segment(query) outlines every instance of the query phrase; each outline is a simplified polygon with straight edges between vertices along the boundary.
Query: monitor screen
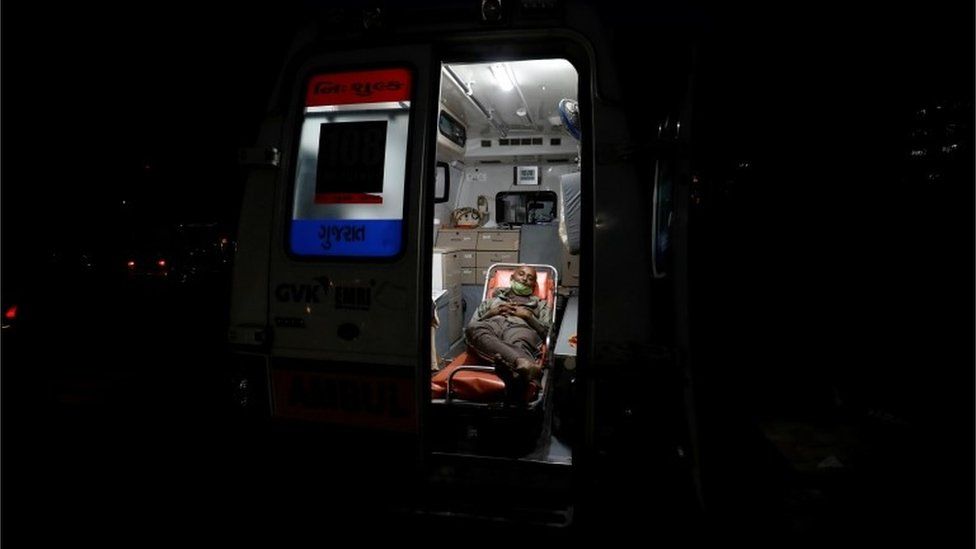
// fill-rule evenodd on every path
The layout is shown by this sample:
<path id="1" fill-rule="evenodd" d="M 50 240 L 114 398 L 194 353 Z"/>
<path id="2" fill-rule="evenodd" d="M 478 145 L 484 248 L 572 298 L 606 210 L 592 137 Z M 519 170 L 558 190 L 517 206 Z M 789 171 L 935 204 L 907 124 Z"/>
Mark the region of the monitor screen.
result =
<path id="1" fill-rule="evenodd" d="M 552 191 L 509 191 L 496 193 L 496 222 L 501 225 L 505 224 L 512 225 L 550 223 L 557 219 L 557 194 Z"/>

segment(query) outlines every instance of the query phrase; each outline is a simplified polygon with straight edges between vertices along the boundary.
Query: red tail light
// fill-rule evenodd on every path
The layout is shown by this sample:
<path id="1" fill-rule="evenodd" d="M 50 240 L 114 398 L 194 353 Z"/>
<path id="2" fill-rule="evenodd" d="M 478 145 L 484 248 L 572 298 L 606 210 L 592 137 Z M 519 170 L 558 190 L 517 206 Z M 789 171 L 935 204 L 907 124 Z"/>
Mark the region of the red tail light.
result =
<path id="1" fill-rule="evenodd" d="M 15 320 L 17 313 L 17 305 L 11 305 L 4 313 L 4 318 L 8 320 Z"/>
<path id="2" fill-rule="evenodd" d="M 131 260 L 130 259 L 127 263 L 127 267 L 130 269 L 134 269 L 136 265 L 135 261 Z"/>
<path id="3" fill-rule="evenodd" d="M 162 259 L 161 259 L 157 261 L 157 265 L 160 267 L 165 267 L 166 265 L 166 260 Z"/>

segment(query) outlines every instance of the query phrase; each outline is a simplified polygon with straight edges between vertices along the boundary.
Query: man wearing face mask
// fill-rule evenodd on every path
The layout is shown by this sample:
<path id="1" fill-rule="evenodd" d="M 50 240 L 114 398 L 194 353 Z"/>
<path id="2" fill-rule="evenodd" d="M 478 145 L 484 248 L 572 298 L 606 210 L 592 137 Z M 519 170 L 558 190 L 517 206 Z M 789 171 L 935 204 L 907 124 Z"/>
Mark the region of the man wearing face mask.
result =
<path id="1" fill-rule="evenodd" d="M 537 273 L 533 267 L 519 265 L 512 274 L 509 287 L 496 288 L 491 298 L 482 302 L 465 331 L 466 341 L 479 355 L 494 363 L 496 373 L 505 383 L 510 397 L 517 398 L 524 394 L 530 384 L 536 383 L 541 376 L 541 367 L 535 364 L 543 339 L 548 331 L 551 321 L 547 302 L 535 295 Z"/>

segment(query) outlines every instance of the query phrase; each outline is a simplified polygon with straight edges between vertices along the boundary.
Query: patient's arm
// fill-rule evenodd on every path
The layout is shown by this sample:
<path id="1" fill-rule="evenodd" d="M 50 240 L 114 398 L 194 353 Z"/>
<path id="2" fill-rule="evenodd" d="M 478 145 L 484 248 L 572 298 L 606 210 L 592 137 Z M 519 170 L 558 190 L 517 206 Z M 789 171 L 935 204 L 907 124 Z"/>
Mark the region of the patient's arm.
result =
<path id="1" fill-rule="evenodd" d="M 472 317 L 471 322 L 473 322 L 487 319 L 495 316 L 513 313 L 513 307 L 511 304 L 504 302 L 500 302 L 493 307 L 491 306 L 495 299 L 487 299 L 489 300 L 482 301 Z"/>
<path id="2" fill-rule="evenodd" d="M 543 338 L 546 334 L 552 324 L 551 312 L 547 300 L 540 300 L 536 309 L 537 319 L 543 327 Z"/>
<path id="3" fill-rule="evenodd" d="M 488 309 L 482 317 L 482 319 L 486 319 L 494 316 L 514 314 L 515 312 L 515 308 L 513 305 L 506 303 L 502 303 L 492 308 Z"/>
<path id="4" fill-rule="evenodd" d="M 541 338 L 545 338 L 547 330 L 547 326 L 545 325 L 537 319 L 535 313 L 530 309 L 526 307 L 517 307 L 513 314 L 521 318 L 540 335 Z M 538 306 L 543 307 L 544 306 L 544 302 Z"/>

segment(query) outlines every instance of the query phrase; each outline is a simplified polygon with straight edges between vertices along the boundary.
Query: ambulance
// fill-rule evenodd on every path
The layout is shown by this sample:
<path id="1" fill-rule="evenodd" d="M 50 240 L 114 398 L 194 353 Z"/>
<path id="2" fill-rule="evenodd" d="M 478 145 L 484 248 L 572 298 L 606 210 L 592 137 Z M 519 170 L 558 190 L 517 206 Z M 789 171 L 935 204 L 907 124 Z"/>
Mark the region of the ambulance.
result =
<path id="1" fill-rule="evenodd" d="M 551 0 L 441 2 L 437 7 L 345 8 L 313 22 L 298 35 L 282 70 L 256 143 L 240 153 L 247 172 L 239 221 L 228 332 L 231 403 L 239 417 L 256 428 L 288 434 L 281 446 L 303 454 L 302 466 L 314 467 L 314 451 L 410 476 L 425 495 L 411 499 L 411 513 L 529 521 L 560 528 L 604 513 L 600 492 L 630 485 L 678 514 L 695 508 L 698 464 L 688 350 L 687 289 L 691 44 L 680 32 L 654 34 L 669 23 L 649 24 L 645 51 L 621 51 L 608 40 L 608 23 L 626 16 L 599 4 Z M 513 402 L 494 370 L 470 352 L 463 333 L 479 305 L 521 265 L 535 265 L 539 273 L 537 292 L 551 310 L 553 322 L 538 356 L 544 375 L 534 393 Z"/>

